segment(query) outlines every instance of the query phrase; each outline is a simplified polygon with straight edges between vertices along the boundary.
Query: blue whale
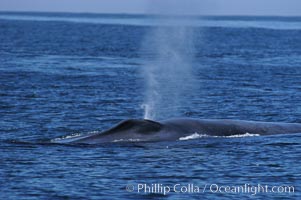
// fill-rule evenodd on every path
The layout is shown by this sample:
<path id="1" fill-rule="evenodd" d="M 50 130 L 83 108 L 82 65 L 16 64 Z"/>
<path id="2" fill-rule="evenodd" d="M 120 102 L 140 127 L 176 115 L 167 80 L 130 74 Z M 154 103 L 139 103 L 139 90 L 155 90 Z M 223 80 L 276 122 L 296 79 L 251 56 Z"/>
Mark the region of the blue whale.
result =
<path id="1" fill-rule="evenodd" d="M 301 133 L 301 123 L 285 123 L 263 122 L 236 120 L 214 119 L 202 119 L 180 118 L 178 119 L 172 119 L 160 121 L 155 121 L 144 119 L 133 119 L 125 120 L 110 129 L 99 133 L 61 139 L 51 140 L 55 143 L 70 143 L 91 144 L 95 144 L 111 142 L 134 141 L 156 142 L 159 141 L 173 141 L 188 137 L 194 134 L 198 134 L 210 136 L 231 136 L 249 134 L 263 135 L 286 134 Z"/>

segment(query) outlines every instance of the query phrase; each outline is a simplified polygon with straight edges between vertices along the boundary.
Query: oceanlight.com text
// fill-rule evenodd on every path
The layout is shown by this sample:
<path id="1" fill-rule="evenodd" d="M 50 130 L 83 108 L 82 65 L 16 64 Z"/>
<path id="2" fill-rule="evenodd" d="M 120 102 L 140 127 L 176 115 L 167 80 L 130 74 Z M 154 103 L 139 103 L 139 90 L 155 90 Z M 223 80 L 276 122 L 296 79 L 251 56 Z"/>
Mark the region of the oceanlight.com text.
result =
<path id="1" fill-rule="evenodd" d="M 256 184 L 249 184 L 233 185 L 211 184 L 207 184 L 201 185 L 193 183 L 183 184 L 178 183 L 174 184 L 168 184 L 154 183 L 150 184 L 142 183 L 135 184 L 128 184 L 125 189 L 129 192 L 133 192 L 141 194 L 161 194 L 166 195 L 170 193 L 186 194 L 189 193 L 193 194 L 198 193 L 207 193 L 242 194 L 257 195 L 263 193 L 284 194 L 282 193 L 293 194 L 295 191 L 295 187 L 291 185 L 278 185 Z"/>

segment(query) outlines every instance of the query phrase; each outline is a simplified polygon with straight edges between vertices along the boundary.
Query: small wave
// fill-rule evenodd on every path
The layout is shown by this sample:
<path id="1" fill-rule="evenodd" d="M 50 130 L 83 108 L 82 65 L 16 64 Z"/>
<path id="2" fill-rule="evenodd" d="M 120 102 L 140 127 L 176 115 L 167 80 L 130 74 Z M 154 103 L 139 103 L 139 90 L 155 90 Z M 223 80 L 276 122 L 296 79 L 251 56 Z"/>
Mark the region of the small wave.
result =
<path id="1" fill-rule="evenodd" d="M 91 131 L 93 132 L 89 132 L 85 134 L 81 133 L 76 133 L 69 135 L 64 136 L 52 139 L 51 142 L 58 142 L 68 140 L 77 139 L 81 137 L 85 137 L 100 133 L 99 131 Z"/>
<path id="2" fill-rule="evenodd" d="M 260 134 L 256 134 L 248 133 L 235 135 L 225 136 L 211 136 L 206 134 L 202 134 L 194 133 L 193 134 L 188 136 L 178 138 L 180 139 L 178 140 L 189 140 L 201 138 L 207 137 L 220 138 L 236 138 L 247 137 L 251 137 L 260 136 Z"/>
<path id="3" fill-rule="evenodd" d="M 209 135 L 204 134 L 192 133 L 194 134 L 187 136 L 178 138 L 180 139 L 178 140 L 188 140 L 201 138 L 205 137 L 209 137 Z"/>
<path id="4" fill-rule="evenodd" d="M 247 137 L 251 137 L 260 136 L 260 134 L 245 133 L 245 134 L 234 135 L 226 136 L 222 136 L 220 137 L 230 138 L 234 138 Z M 215 137 L 219 137 L 221 136 L 217 136 Z"/>
<path id="5" fill-rule="evenodd" d="M 139 139 L 118 139 L 113 141 L 114 142 L 140 142 L 144 140 Z"/>
<path id="6" fill-rule="evenodd" d="M 57 138 L 52 139 L 51 142 L 59 141 L 62 140 L 67 139 L 71 139 L 77 137 L 79 137 L 83 134 L 77 133 L 74 134 L 65 136 L 64 136 Z"/>

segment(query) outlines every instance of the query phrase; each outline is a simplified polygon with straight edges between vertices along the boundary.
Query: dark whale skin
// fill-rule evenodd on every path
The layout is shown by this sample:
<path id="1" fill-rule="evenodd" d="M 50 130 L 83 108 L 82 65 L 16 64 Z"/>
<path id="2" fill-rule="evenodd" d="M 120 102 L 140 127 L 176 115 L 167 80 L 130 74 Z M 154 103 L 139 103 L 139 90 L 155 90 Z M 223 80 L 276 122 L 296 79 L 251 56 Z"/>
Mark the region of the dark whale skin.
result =
<path id="1" fill-rule="evenodd" d="M 95 144 L 111 142 L 134 141 L 145 141 L 149 142 L 166 141 L 172 141 L 177 140 L 182 137 L 186 137 L 195 133 L 211 136 L 223 136 L 242 135 L 247 133 L 261 135 L 288 134 L 301 133 L 301 123 L 287 123 L 265 122 L 219 119 L 205 119 L 183 118 L 178 118 L 155 122 L 157 121 L 142 119 L 133 119 L 125 120 L 110 129 L 100 133 L 70 138 L 69 139 L 53 140 L 56 143 L 70 143 L 91 144 Z"/>

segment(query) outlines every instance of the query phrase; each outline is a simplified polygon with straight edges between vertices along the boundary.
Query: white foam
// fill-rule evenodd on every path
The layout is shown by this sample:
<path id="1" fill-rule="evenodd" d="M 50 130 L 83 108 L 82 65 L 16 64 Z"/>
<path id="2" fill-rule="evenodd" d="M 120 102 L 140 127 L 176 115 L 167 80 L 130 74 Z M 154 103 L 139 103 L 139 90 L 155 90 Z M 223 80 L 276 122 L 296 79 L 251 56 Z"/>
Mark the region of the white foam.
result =
<path id="1" fill-rule="evenodd" d="M 183 137 L 180 137 L 179 140 L 189 140 L 202 138 L 206 137 L 221 138 L 236 138 L 249 137 L 253 137 L 260 136 L 260 134 L 256 134 L 248 133 L 235 135 L 225 136 L 211 136 L 206 134 L 192 133 L 194 134 Z"/>
<path id="2" fill-rule="evenodd" d="M 234 135 L 226 136 L 221 136 L 223 137 L 230 138 L 234 138 L 247 137 L 251 137 L 260 136 L 260 134 L 245 133 L 245 134 Z"/>
<path id="3" fill-rule="evenodd" d="M 64 136 L 57 138 L 51 140 L 51 142 L 57 142 L 70 140 L 79 138 L 88 136 L 93 135 L 99 133 L 99 131 L 94 131 L 90 132 L 86 133 L 88 134 L 76 133 L 70 135 Z"/>
<path id="4" fill-rule="evenodd" d="M 60 141 L 61 140 L 70 139 L 78 137 L 82 136 L 81 135 L 80 133 L 75 133 L 75 134 L 64 136 L 50 140 L 53 142 Z"/>
<path id="5" fill-rule="evenodd" d="M 178 138 L 180 139 L 178 140 L 188 140 L 201 138 L 206 137 L 210 137 L 208 135 L 204 134 L 192 133 L 194 134 L 187 136 Z"/>
<path id="6" fill-rule="evenodd" d="M 116 140 L 112 141 L 114 142 L 140 142 L 143 140 L 139 139 L 118 139 Z"/>

